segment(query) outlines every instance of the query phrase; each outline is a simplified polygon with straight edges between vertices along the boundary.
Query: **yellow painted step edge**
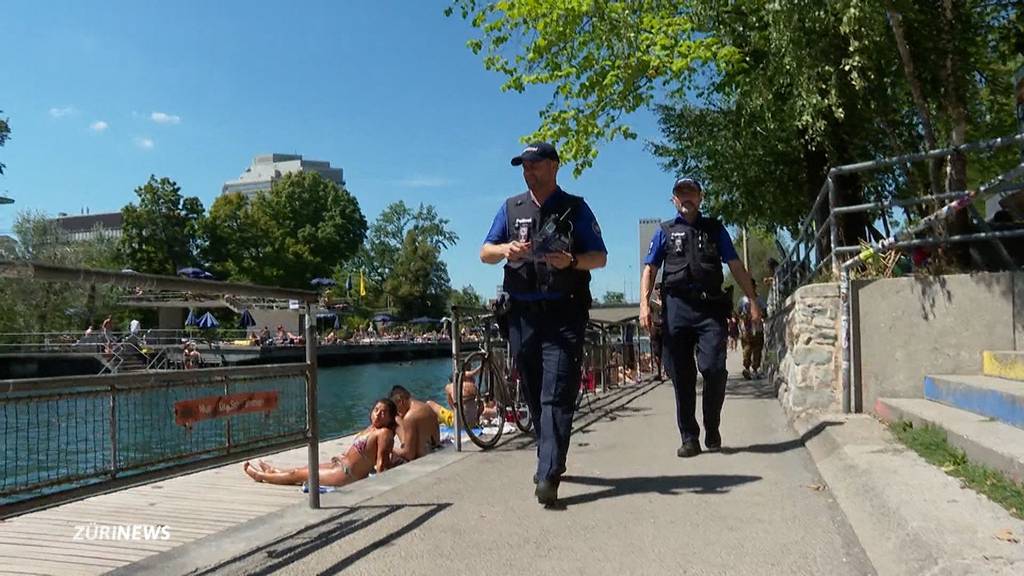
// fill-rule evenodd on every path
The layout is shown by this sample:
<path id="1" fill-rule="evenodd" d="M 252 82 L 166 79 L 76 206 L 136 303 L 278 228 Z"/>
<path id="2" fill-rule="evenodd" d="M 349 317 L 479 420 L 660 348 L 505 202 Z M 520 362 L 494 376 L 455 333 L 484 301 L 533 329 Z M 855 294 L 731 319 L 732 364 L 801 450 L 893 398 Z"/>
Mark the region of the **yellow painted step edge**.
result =
<path id="1" fill-rule="evenodd" d="M 987 351 L 983 351 L 983 374 L 987 376 L 997 377 L 1015 380 L 1024 381 L 1024 360 L 1019 357 L 1008 361 L 1000 359 L 997 352 Z"/>

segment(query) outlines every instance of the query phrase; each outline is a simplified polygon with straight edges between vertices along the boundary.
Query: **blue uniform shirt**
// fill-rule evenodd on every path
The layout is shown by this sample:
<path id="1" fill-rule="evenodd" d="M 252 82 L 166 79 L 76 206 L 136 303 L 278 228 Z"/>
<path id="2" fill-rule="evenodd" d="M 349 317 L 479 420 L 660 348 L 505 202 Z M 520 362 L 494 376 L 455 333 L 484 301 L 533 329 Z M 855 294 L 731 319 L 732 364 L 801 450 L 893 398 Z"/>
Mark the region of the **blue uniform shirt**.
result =
<path id="1" fill-rule="evenodd" d="M 656 267 L 660 267 L 664 261 L 666 254 L 666 238 L 660 225 L 656 230 L 649 247 L 649 251 L 644 260 L 644 264 Z M 720 225 L 716 241 L 719 256 L 720 256 L 722 263 L 727 263 L 732 260 L 739 259 L 733 243 L 724 225 Z M 677 215 L 675 222 L 685 222 L 683 215 Z M 697 218 L 703 218 L 702 214 Z"/>
<path id="2" fill-rule="evenodd" d="M 607 250 L 602 237 L 595 215 L 584 200 L 574 215 L 573 226 L 573 242 L 578 252 L 601 252 L 607 254 Z M 507 225 L 507 201 L 502 203 L 483 242 L 491 244 L 504 244 L 511 240 Z M 561 294 L 539 293 L 513 294 L 514 298 L 529 300 L 541 298 L 560 298 Z M 560 187 L 545 201 L 544 205 L 552 202 L 565 193 Z"/>

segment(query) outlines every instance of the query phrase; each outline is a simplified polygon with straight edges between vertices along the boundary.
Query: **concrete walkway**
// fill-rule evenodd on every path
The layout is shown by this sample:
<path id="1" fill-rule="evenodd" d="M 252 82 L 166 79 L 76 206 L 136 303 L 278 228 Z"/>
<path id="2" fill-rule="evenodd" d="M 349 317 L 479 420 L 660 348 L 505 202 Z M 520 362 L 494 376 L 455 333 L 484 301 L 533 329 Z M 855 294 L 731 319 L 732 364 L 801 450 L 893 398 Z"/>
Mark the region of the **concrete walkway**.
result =
<path id="1" fill-rule="evenodd" d="M 874 574 L 874 569 L 774 397 L 764 386 L 733 379 L 723 417 L 724 452 L 680 460 L 674 453 L 679 444 L 671 384 L 635 385 L 612 392 L 578 418 L 566 474 L 560 490 L 561 510 L 542 509 L 533 497 L 534 444 L 515 437 L 489 453 L 468 446 L 466 455 L 442 452 L 324 497 L 324 510 L 312 511 L 299 504 L 126 567 L 123 573 L 312 574 L 468 574 L 529 572 L 543 574 Z M 295 488 L 273 487 L 294 496 Z"/>

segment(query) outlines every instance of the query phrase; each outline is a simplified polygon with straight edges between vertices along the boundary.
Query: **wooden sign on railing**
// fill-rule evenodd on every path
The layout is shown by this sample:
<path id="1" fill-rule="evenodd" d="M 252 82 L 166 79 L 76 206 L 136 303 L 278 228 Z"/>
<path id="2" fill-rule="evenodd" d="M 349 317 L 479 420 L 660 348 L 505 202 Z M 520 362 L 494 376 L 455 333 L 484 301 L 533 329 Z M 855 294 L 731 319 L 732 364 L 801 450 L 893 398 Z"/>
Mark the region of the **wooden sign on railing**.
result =
<path id="1" fill-rule="evenodd" d="M 221 418 L 240 414 L 260 412 L 270 412 L 276 409 L 278 405 L 278 391 L 264 391 L 262 392 L 240 393 L 228 395 L 212 396 L 180 401 L 174 404 L 175 423 L 180 426 L 191 427 L 194 423 L 205 420 Z"/>

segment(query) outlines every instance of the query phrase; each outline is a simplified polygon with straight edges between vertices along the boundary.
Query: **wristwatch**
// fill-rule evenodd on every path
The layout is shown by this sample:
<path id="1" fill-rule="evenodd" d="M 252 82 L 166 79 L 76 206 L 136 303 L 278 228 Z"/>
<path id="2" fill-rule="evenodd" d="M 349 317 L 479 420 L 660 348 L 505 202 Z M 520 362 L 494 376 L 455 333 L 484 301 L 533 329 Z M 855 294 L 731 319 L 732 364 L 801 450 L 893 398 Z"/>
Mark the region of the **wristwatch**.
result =
<path id="1" fill-rule="evenodd" d="M 569 268 L 572 269 L 576 269 L 576 268 L 578 264 L 578 260 L 575 254 L 571 254 L 571 260 L 570 258 Z"/>

